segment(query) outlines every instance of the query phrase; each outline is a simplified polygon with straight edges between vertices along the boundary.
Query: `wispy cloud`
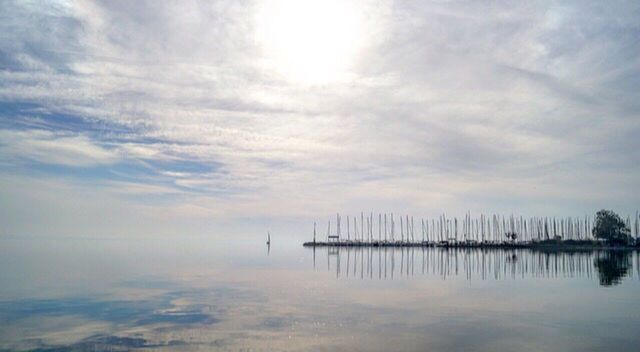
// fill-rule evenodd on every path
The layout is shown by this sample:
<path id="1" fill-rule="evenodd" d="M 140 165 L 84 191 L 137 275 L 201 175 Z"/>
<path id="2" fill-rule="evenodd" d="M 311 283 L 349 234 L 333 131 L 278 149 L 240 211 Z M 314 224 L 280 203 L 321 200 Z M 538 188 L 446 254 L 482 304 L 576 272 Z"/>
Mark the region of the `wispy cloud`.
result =
<path id="1" fill-rule="evenodd" d="M 95 144 L 85 136 L 60 133 L 53 133 L 48 131 L 38 130 L 15 131 L 7 130 L 0 130 L 0 158 L 17 162 L 22 159 L 38 163 L 81 167 L 115 163 L 118 159 L 117 152 Z"/>

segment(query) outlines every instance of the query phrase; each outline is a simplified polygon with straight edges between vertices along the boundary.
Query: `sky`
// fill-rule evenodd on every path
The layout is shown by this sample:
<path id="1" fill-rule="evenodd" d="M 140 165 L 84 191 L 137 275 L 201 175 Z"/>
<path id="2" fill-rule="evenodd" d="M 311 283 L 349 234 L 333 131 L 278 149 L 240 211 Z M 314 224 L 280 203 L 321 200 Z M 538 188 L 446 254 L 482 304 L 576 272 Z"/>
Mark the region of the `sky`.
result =
<path id="1" fill-rule="evenodd" d="M 307 234 L 313 221 L 326 221 L 328 216 L 372 211 L 425 216 L 498 213 L 531 216 L 585 216 L 605 207 L 632 216 L 640 206 L 640 4 L 636 1 L 379 1 L 375 0 L 137 1 L 0 1 L 0 236 L 127 236 L 203 234 L 264 235 L 267 229 Z"/>

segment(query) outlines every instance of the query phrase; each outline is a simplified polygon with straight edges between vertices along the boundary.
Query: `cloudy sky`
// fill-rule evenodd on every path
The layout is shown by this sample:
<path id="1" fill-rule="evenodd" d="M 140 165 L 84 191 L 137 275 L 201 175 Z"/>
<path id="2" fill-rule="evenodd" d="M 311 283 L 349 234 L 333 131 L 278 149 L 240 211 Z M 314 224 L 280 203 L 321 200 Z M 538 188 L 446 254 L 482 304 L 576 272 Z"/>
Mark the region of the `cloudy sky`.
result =
<path id="1" fill-rule="evenodd" d="M 387 211 L 428 216 L 480 211 L 534 215 L 586 215 L 604 207 L 632 215 L 640 205 L 640 4 L 636 1 L 537 1 L 527 2 L 282 0 L 228 1 L 0 1 L 0 235 L 112 235 L 248 232 L 290 224 L 307 224 L 336 212 Z"/>

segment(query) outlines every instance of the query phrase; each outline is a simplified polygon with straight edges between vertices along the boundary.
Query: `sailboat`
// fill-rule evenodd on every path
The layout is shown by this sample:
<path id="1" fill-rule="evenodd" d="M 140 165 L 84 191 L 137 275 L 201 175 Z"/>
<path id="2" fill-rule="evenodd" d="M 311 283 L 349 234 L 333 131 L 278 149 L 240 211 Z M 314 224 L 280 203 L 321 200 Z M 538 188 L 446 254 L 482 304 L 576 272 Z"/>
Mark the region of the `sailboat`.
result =
<path id="1" fill-rule="evenodd" d="M 268 231 L 268 238 L 266 244 L 269 245 L 270 245 L 270 234 Z"/>

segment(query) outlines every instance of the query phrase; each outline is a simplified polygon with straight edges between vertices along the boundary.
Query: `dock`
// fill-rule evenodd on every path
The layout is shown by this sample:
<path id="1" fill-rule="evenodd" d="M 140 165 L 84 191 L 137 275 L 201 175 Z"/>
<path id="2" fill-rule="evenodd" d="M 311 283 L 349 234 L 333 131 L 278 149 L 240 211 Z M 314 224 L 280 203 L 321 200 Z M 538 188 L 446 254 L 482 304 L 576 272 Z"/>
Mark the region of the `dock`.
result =
<path id="1" fill-rule="evenodd" d="M 330 241 L 304 242 L 303 247 L 314 247 L 318 248 L 325 247 L 374 247 L 397 248 L 426 248 L 430 247 L 447 248 L 467 248 L 490 249 L 560 249 L 583 250 L 598 250 L 621 249 L 640 249 L 640 245 L 613 246 L 600 241 L 574 241 L 570 240 L 560 241 L 548 240 L 550 241 L 518 242 L 495 242 L 484 242 L 480 243 L 474 242 L 404 242 L 397 241 L 395 242 L 383 241 L 362 242 L 344 241 Z"/>
<path id="2" fill-rule="evenodd" d="M 640 249 L 640 213 L 636 212 L 634 219 L 627 217 L 626 221 L 618 218 L 620 223 L 626 228 L 625 241 L 608 241 L 594 234 L 595 219 L 588 216 L 574 218 L 538 217 L 506 216 L 497 214 L 483 215 L 473 218 L 469 212 L 460 218 L 443 215 L 431 219 L 417 218 L 417 232 L 413 216 L 405 215 L 398 216 L 393 213 L 364 214 L 362 211 L 358 216 L 346 216 L 346 227 L 341 215 L 336 213 L 334 231 L 332 231 L 331 220 L 327 222 L 326 238 L 322 240 L 318 239 L 316 223 L 313 228 L 313 240 L 302 244 L 306 247 L 415 247 L 470 248 L 508 249 L 529 248 L 559 250 Z"/>

